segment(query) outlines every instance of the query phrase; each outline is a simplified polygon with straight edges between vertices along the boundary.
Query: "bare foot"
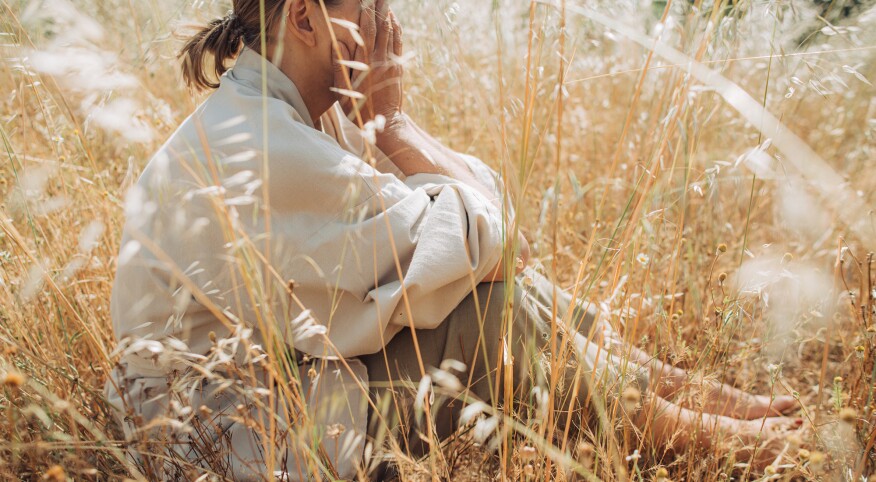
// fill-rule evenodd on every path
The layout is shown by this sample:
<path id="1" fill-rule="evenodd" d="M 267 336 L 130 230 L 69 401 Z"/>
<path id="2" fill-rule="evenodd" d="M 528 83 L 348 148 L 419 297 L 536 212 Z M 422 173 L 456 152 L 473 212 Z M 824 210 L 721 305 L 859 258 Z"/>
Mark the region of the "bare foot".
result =
<path id="1" fill-rule="evenodd" d="M 772 400 L 767 396 L 753 394 L 713 380 L 697 380 L 697 375 L 692 375 L 681 369 L 654 359 L 634 347 L 630 354 L 633 359 L 651 368 L 652 388 L 660 396 L 667 399 L 678 398 L 679 393 L 689 391 L 690 395 L 679 399 L 679 405 L 697 411 L 744 420 L 754 420 L 766 417 L 776 417 L 787 414 L 798 408 L 800 404 L 792 397 L 781 395 Z"/>
<path id="2" fill-rule="evenodd" d="M 706 382 L 698 395 L 702 411 L 743 420 L 754 420 L 766 417 L 776 417 L 787 414 L 799 407 L 797 400 L 790 396 L 777 396 L 772 400 L 767 396 L 751 394 L 728 385 L 715 382 Z"/>
<path id="3" fill-rule="evenodd" d="M 681 453 L 691 448 L 691 444 L 713 452 L 718 455 L 732 457 L 735 462 L 749 463 L 754 472 L 759 472 L 775 461 L 785 444 L 785 435 L 801 427 L 804 420 L 787 417 L 772 417 L 755 420 L 741 420 L 719 415 L 694 412 L 659 397 L 647 397 L 642 409 L 632 421 L 641 428 L 647 428 L 656 444 Z"/>
<path id="4" fill-rule="evenodd" d="M 725 417 L 721 417 L 714 435 L 720 442 L 716 440 L 715 447 L 719 453 L 723 452 L 737 463 L 748 463 L 753 472 L 761 472 L 768 466 L 774 463 L 785 448 L 787 435 L 801 428 L 804 420 L 787 417 L 774 417 L 757 420 L 736 420 Z"/>
<path id="5" fill-rule="evenodd" d="M 626 356 L 640 364 L 651 368 L 652 388 L 660 397 L 668 399 L 676 398 L 679 393 L 690 388 L 693 396 L 686 400 L 681 400 L 678 404 L 698 411 L 745 420 L 751 420 L 784 415 L 798 408 L 800 404 L 791 396 L 777 396 L 772 402 L 768 396 L 754 395 L 725 384 L 710 380 L 700 381 L 686 371 L 663 362 L 634 347 L 625 347 Z"/>

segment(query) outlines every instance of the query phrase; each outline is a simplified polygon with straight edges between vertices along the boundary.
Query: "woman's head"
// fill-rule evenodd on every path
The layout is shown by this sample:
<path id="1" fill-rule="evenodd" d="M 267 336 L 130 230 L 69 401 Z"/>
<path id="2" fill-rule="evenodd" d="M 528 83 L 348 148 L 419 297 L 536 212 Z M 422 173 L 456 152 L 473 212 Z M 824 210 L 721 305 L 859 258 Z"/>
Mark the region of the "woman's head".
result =
<path id="1" fill-rule="evenodd" d="M 319 111 L 310 113 L 318 116 L 334 102 L 334 94 L 329 90 L 333 83 L 335 64 L 335 55 L 332 38 L 333 33 L 340 48 L 348 54 L 357 47 L 347 28 L 333 28 L 329 18 L 336 18 L 358 23 L 364 0 L 233 0 L 233 9 L 223 18 L 214 20 L 190 38 L 180 52 L 184 79 L 191 88 L 202 90 L 218 87 L 217 79 L 226 71 L 226 63 L 237 55 L 244 45 L 265 55 L 295 82 L 303 97 L 312 101 L 308 108 L 316 107 Z"/>

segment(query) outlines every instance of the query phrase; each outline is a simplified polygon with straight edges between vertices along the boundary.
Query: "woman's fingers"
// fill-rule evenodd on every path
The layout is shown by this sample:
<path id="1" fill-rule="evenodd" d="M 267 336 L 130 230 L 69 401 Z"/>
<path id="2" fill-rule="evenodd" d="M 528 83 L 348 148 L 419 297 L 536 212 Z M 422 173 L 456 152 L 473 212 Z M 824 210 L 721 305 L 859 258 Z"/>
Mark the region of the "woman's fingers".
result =
<path id="1" fill-rule="evenodd" d="M 393 40 L 393 27 L 391 18 L 383 0 L 379 0 L 377 5 L 378 9 L 376 16 L 376 20 L 378 24 L 374 54 L 373 59 L 378 62 L 387 60 Z M 382 12 L 379 8 L 383 8 Z"/>
<path id="2" fill-rule="evenodd" d="M 402 29 L 395 16 L 391 10 L 389 13 L 393 30 L 393 42 L 392 46 L 394 55 L 400 58 L 403 52 L 403 46 Z"/>
<path id="3" fill-rule="evenodd" d="M 375 47 L 377 31 L 375 16 L 376 6 L 373 4 L 363 7 L 360 16 L 360 33 L 365 43 L 363 56 L 365 63 L 369 60 Z"/>
<path id="4" fill-rule="evenodd" d="M 388 56 L 393 68 L 394 73 L 398 76 L 397 80 L 398 96 L 398 109 L 402 109 L 403 100 L 403 96 L 401 79 L 402 73 L 401 59 L 403 47 L 402 38 L 402 29 L 394 14 L 390 10 L 389 15 L 393 31 L 393 39 L 391 45 L 392 50 L 391 55 Z"/>

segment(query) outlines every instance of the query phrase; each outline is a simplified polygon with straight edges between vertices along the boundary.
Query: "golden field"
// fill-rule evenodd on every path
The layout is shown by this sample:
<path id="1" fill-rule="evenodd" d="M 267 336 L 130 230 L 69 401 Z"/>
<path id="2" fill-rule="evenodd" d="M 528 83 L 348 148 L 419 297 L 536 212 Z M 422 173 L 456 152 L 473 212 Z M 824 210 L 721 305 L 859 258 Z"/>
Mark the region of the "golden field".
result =
<path id="1" fill-rule="evenodd" d="M 860 481 L 874 472 L 876 341 L 876 292 L 872 254 L 876 241 L 876 9 L 865 2 L 744 1 L 690 2 L 580 1 L 534 3 L 509 1 L 395 1 L 392 5 L 406 31 L 406 110 L 423 128 L 456 150 L 477 156 L 502 172 L 538 270 L 599 304 L 630 343 L 703 377 L 718 379 L 758 393 L 794 394 L 804 406 L 800 414 L 814 428 L 787 440 L 782 458 L 761 476 L 706 451 L 671 453 L 612 415 L 574 441 L 523 409 L 504 414 L 490 443 L 479 443 L 467 429 L 425 460 L 410 460 L 398 453 L 399 480 L 793 480 Z M 102 397 L 103 383 L 116 360 L 108 302 L 124 216 L 125 194 L 156 149 L 200 101 L 179 79 L 176 36 L 186 22 L 207 20 L 228 10 L 227 2 L 151 0 L 0 0 L 0 407 L 0 478 L 7 480 L 109 480 L 151 478 L 124 458 L 125 445 Z"/>

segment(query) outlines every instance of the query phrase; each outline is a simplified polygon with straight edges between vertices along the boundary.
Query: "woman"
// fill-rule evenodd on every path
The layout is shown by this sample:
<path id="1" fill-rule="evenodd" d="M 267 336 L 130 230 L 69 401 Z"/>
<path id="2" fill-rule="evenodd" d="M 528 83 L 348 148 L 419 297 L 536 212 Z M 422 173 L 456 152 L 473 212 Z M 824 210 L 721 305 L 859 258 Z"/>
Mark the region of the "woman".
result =
<path id="1" fill-rule="evenodd" d="M 549 398 L 571 425 L 577 412 L 594 412 L 621 393 L 650 393 L 624 409 L 633 425 L 647 427 L 661 445 L 705 444 L 730 435 L 752 444 L 761 432 L 802 422 L 775 415 L 796 408 L 794 398 L 754 396 L 717 383 L 701 383 L 706 415 L 665 400 L 690 382 L 687 373 L 620 344 L 615 333 L 590 310 L 528 268 L 528 245 L 522 236 L 505 245 L 503 234 L 515 221 L 504 214 L 496 174 L 478 160 L 452 151 L 420 129 L 402 110 L 402 67 L 392 60 L 402 54 L 402 31 L 384 0 L 366 7 L 357 0 L 235 0 L 233 10 L 192 37 L 181 52 L 185 79 L 192 88 L 216 91 L 185 121 L 149 163 L 126 203 L 126 223 L 113 294 L 112 315 L 122 357 L 106 388 L 147 476 L 170 478 L 197 466 L 238 480 L 280 475 L 290 479 L 318 478 L 322 473 L 346 479 L 368 469 L 362 462 L 365 447 L 377 440 L 420 454 L 455 430 L 464 401 L 482 400 L 498 404 L 525 399 L 551 376 L 532 360 L 545 349 L 572 346 L 578 365 L 554 374 L 565 388 Z M 437 400 L 422 388 L 414 398 L 400 386 L 425 379 L 444 380 Z M 517 278 L 529 281 L 503 283 L 505 253 L 514 253 Z M 466 386 L 462 388 L 446 375 L 452 366 Z M 505 290 L 514 301 L 506 319 Z M 770 459 L 776 452 L 764 445 L 759 451 Z M 347 120 L 348 115 L 364 127 L 364 134 Z M 502 360 L 514 360 L 514 372 Z"/>

